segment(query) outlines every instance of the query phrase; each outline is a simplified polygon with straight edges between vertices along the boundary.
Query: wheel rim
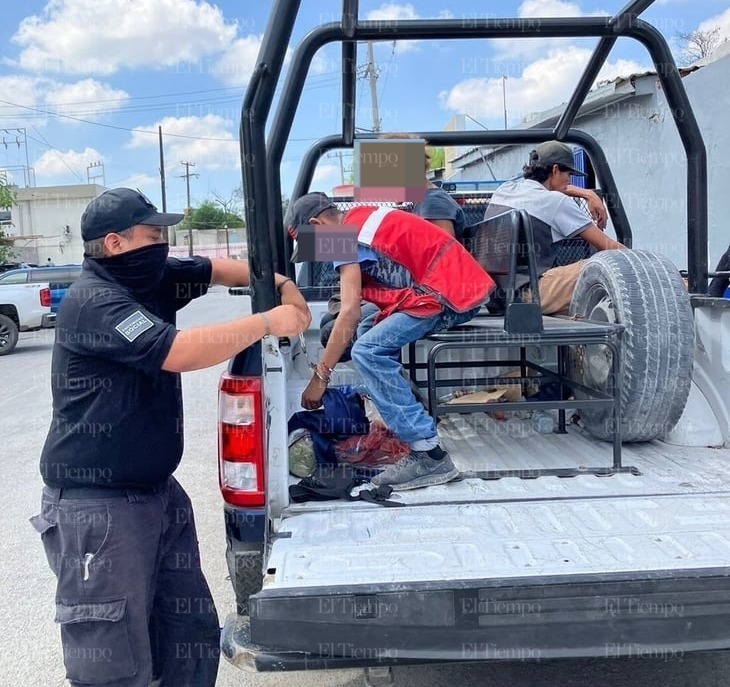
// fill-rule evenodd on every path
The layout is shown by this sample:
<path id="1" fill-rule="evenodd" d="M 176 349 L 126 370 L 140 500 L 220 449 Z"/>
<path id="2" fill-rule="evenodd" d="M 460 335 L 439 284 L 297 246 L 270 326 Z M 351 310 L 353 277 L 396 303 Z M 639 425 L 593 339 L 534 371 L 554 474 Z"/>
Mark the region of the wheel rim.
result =
<path id="1" fill-rule="evenodd" d="M 6 325 L 0 323 L 0 348 L 6 347 L 11 337 L 11 332 L 10 328 Z"/>
<path id="2" fill-rule="evenodd" d="M 587 383 L 600 389 L 607 388 L 611 371 L 612 355 L 610 349 L 604 345 L 598 344 L 584 347 L 583 352 L 583 366 L 584 378 Z M 611 299 L 605 288 L 599 284 L 595 284 L 588 290 L 586 298 L 586 319 L 601 322 L 615 324 L 617 321 L 616 312 Z"/>

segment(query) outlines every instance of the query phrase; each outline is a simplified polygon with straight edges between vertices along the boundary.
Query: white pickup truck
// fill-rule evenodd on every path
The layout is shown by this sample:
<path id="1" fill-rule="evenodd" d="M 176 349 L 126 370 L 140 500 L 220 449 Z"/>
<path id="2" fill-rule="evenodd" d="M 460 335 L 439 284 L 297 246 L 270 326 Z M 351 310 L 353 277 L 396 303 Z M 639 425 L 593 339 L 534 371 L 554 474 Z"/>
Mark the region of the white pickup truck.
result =
<path id="1" fill-rule="evenodd" d="M 0 356 L 8 354 L 13 351 L 18 342 L 19 332 L 38 330 L 42 328 L 52 328 L 55 324 L 55 313 L 51 313 L 51 290 L 48 283 L 35 283 L 13 284 L 0 285 Z"/>
<path id="2" fill-rule="evenodd" d="M 465 328 L 417 342 L 402 358 L 418 363 L 409 370 L 463 479 L 449 484 L 393 494 L 399 508 L 349 500 L 296 502 L 291 498 L 287 425 L 320 353 L 318 324 L 335 286 L 318 266 L 306 263 L 296 279 L 313 312 L 313 325 L 302 341 L 269 338 L 235 356 L 221 380 L 219 462 L 230 571 L 238 605 L 223 629 L 222 650 L 231 663 L 262 672 L 363 666 L 370 682 L 389 679 L 390 666 L 416 663 L 625 656 L 672 657 L 693 650 L 730 649 L 730 300 L 707 297 L 707 159 L 703 138 L 667 43 L 658 30 L 639 18 L 652 0 L 633 0 L 613 17 L 540 18 L 539 37 L 595 37 L 599 43 L 556 126 L 511 130 L 419 132 L 434 146 L 534 145 L 555 138 L 584 148 L 600 183 L 618 240 L 630 247 L 633 232 L 601 142 L 572 125 L 616 39 L 637 39 L 649 52 L 686 152 L 688 291 L 676 267 L 660 256 L 629 250 L 598 253 L 583 270 L 571 306 L 574 319 L 547 318 L 521 340 L 509 315 L 477 318 Z M 531 18 L 492 18 L 360 21 L 357 0 L 343 0 L 342 18 L 309 31 L 292 54 L 285 81 L 279 80 L 300 1 L 275 0 L 243 106 L 241 137 L 253 313 L 265 311 L 278 304 L 273 272 L 293 274 L 290 239 L 283 228 L 280 173 L 282 158 L 313 57 L 322 46 L 339 41 L 342 49 L 342 130 L 315 142 L 304 156 L 292 199 L 310 191 L 316 164 L 329 150 L 354 147 L 355 129 L 357 43 L 374 40 L 521 39 L 536 35 Z M 451 406 L 441 402 L 454 385 L 454 368 L 489 379 L 501 374 L 494 359 L 508 367 L 529 368 L 572 387 L 573 397 L 548 402 L 558 411 L 559 431 L 541 433 L 512 420 L 500 421 L 482 404 Z M 337 364 L 334 383 L 358 383 L 356 372 L 346 364 Z M 559 413 L 580 404 L 579 424 L 565 423 Z M 444 368 L 423 363 L 440 346 Z"/>

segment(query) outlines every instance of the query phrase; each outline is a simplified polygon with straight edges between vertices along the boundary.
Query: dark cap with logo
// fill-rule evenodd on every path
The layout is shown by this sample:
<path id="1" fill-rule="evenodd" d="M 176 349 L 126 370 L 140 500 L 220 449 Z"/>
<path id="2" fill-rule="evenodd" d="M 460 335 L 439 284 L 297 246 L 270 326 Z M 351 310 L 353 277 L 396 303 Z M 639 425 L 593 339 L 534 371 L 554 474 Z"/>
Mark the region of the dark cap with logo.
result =
<path id="1" fill-rule="evenodd" d="M 181 222 L 185 215 L 176 213 L 160 213 L 151 201 L 138 191 L 127 188 L 116 188 L 103 193 L 90 202 L 81 218 L 81 233 L 84 241 L 88 241 L 102 237 L 110 233 L 120 232 L 138 224 L 145 224 L 155 226 L 170 226 Z"/>
<path id="2" fill-rule="evenodd" d="M 289 205 L 284 220 L 284 225 L 288 233 L 293 239 L 297 238 L 298 227 L 309 223 L 309 221 L 328 209 L 337 209 L 337 207 L 325 193 L 319 192 L 311 192 L 300 197 L 295 201 Z M 296 246 L 292 255 L 291 262 L 296 262 L 298 250 Z"/>
<path id="3" fill-rule="evenodd" d="M 583 176 L 587 175 L 574 167 L 574 159 L 572 149 L 567 145 L 557 141 L 549 141 L 538 145 L 536 149 L 530 152 L 530 165 L 537 166 L 551 167 L 556 164 L 570 171 L 572 175 Z"/>

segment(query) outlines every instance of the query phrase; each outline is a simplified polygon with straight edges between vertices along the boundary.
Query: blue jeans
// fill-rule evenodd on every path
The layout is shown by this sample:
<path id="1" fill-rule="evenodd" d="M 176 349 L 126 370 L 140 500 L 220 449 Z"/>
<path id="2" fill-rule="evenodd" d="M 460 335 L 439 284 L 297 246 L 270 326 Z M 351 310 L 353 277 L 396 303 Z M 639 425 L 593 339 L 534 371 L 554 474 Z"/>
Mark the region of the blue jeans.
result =
<path id="1" fill-rule="evenodd" d="M 362 320 L 358 328 L 358 337 L 352 348 L 352 360 L 375 405 L 387 426 L 401 440 L 411 445 L 426 440 L 435 445 L 433 441 L 437 436 L 435 422 L 412 392 L 409 382 L 403 375 L 399 357 L 402 347 L 436 332 L 468 321 L 475 316 L 479 307 L 463 313 L 457 313 L 449 309 L 426 318 L 419 318 L 398 311 L 374 325 L 377 311 Z M 416 450 L 424 450 L 419 447 L 412 447 Z"/>

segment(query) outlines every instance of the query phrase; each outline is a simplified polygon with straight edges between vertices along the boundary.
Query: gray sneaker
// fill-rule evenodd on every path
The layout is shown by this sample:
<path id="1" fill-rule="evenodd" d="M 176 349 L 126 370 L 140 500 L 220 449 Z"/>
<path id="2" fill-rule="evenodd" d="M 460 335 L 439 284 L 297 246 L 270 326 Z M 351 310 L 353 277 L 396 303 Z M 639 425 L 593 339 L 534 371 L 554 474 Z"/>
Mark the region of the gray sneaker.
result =
<path id="1" fill-rule="evenodd" d="M 409 455 L 385 469 L 385 471 L 371 479 L 373 486 L 390 485 L 394 491 L 407 490 L 448 483 L 460 475 L 459 471 L 454 465 L 448 453 L 438 446 L 428 451 L 412 451 Z M 437 459 L 432 456 L 443 456 Z"/>

